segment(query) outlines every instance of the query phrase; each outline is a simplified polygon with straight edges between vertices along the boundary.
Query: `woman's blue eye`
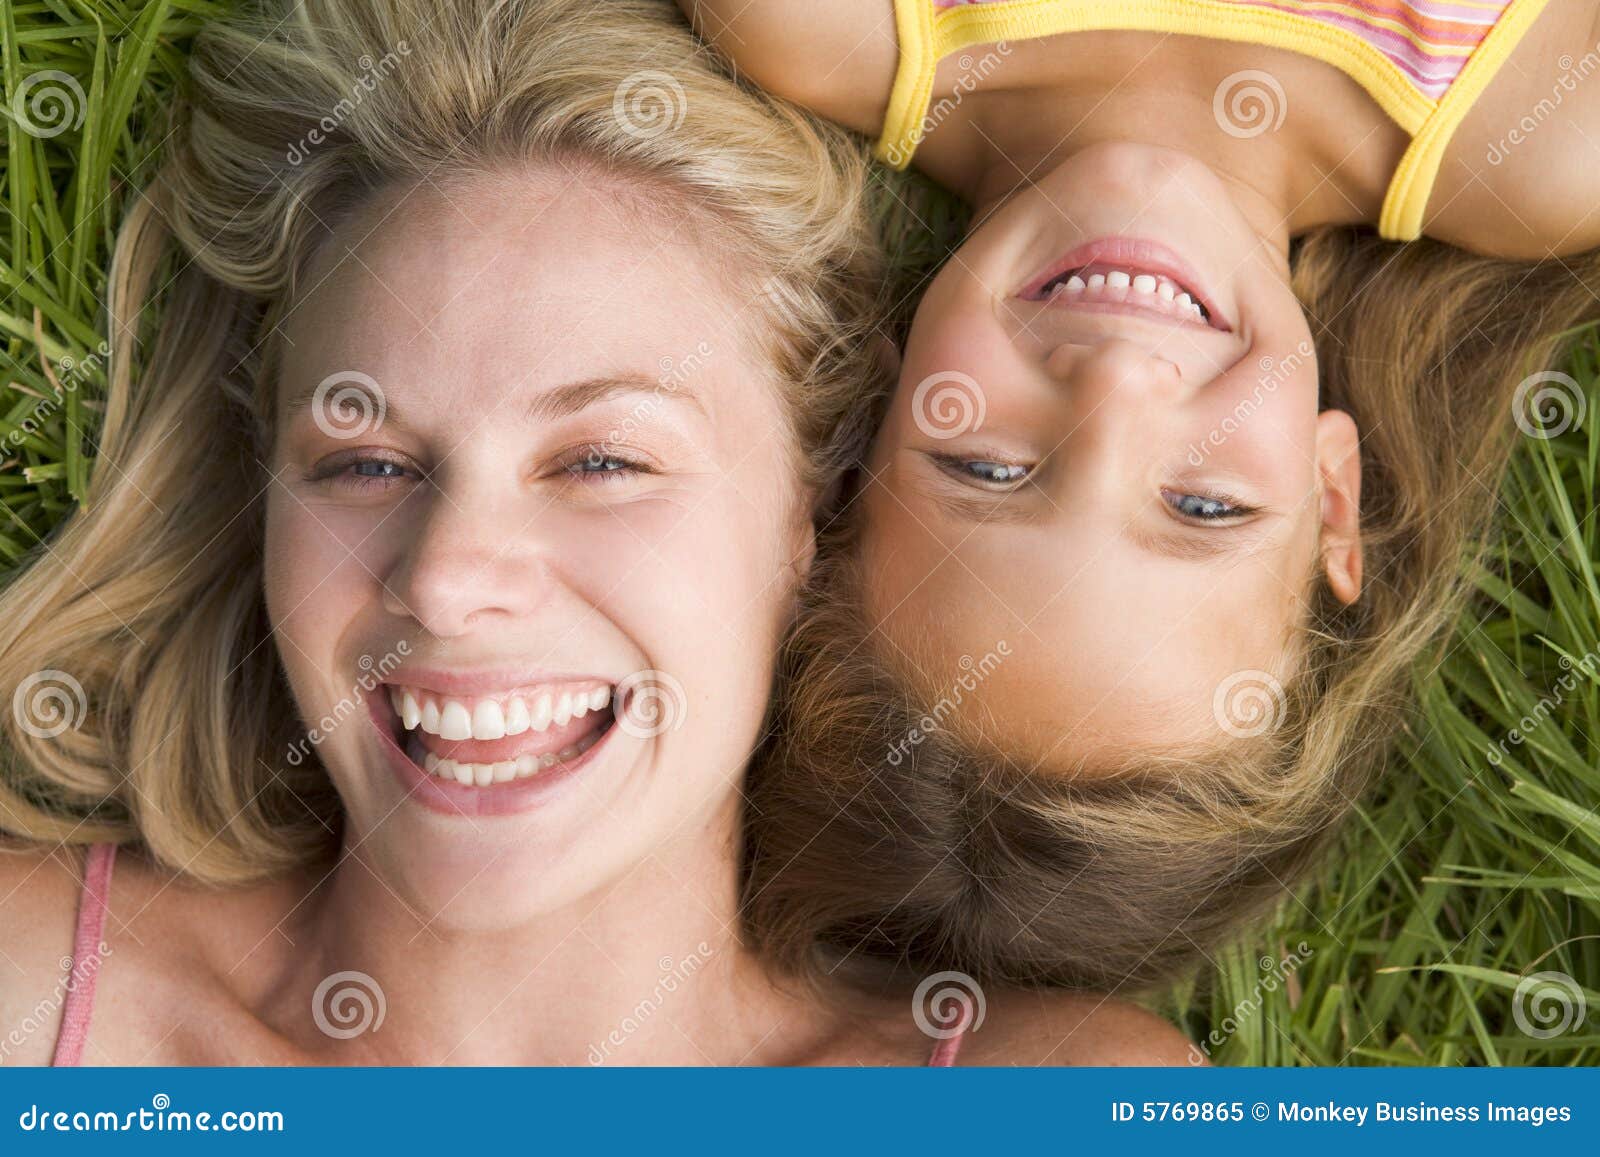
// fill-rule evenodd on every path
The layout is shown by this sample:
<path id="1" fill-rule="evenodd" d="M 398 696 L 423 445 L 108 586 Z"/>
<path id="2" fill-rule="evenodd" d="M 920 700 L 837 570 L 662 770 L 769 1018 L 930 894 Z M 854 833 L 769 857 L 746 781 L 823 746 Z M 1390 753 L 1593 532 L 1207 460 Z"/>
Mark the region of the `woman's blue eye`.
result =
<path id="1" fill-rule="evenodd" d="M 1239 517 L 1252 512 L 1250 508 L 1234 504 L 1224 499 L 1206 495 L 1188 494 L 1168 494 L 1167 502 L 1182 516 L 1200 521 L 1213 521 Z"/>
<path id="2" fill-rule="evenodd" d="M 606 480 L 640 472 L 638 464 L 620 456 L 597 449 L 593 449 L 584 453 L 565 467 L 568 473 L 577 476 Z"/>

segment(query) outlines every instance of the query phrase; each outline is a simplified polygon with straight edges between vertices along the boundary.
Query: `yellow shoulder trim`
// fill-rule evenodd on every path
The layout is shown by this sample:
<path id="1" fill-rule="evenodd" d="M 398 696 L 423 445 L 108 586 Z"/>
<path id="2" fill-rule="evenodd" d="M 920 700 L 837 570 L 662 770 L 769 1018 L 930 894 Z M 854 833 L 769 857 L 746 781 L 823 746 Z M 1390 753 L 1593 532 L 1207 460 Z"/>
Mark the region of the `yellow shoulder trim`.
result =
<path id="1" fill-rule="evenodd" d="M 951 53 L 980 44 L 1039 38 L 1074 31 L 1111 30 L 1163 32 L 1277 47 L 1319 59 L 1351 75 L 1404 131 L 1415 136 L 1433 112 L 1433 105 L 1382 52 L 1353 33 L 1298 14 L 1268 9 L 1242 9 L 1224 0 L 1010 0 L 953 7 L 935 14 L 931 0 L 894 0 L 900 42 L 900 61 L 877 156 L 898 168 L 906 167 L 920 142 L 939 61 Z"/>
<path id="2" fill-rule="evenodd" d="M 936 53 L 933 32 L 933 10 L 931 0 L 894 0 L 899 50 L 898 66 L 883 129 L 875 151 L 876 158 L 898 170 L 906 168 L 923 134 L 923 120 L 930 100 L 933 81 L 940 54 Z"/>
<path id="3" fill-rule="evenodd" d="M 1466 114 L 1512 53 L 1521 38 L 1546 5 L 1547 0 L 1514 0 L 1476 49 L 1422 127 L 1415 134 L 1392 177 L 1379 218 L 1379 235 L 1390 240 L 1413 240 L 1421 235 L 1427 204 L 1450 141 Z"/>

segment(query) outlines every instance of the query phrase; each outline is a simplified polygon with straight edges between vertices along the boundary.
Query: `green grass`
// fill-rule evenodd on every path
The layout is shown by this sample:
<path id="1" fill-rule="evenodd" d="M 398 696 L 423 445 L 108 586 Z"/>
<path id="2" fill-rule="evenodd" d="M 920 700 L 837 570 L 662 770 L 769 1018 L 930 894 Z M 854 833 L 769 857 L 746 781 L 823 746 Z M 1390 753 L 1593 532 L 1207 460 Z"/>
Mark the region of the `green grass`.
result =
<path id="1" fill-rule="evenodd" d="M 1557 440 L 1523 439 L 1509 475 L 1493 560 L 1477 578 L 1481 597 L 1454 632 L 1444 664 L 1416 673 L 1422 714 L 1401 758 L 1350 828 L 1328 870 L 1267 928 L 1217 961 L 1216 968 L 1172 996 L 1169 1006 L 1221 1064 L 1594 1064 L 1600 1058 L 1600 681 L 1564 667 L 1600 647 L 1600 586 L 1595 501 L 1600 444 L 1600 343 L 1590 334 L 1567 368 L 1588 392 L 1588 419 Z M 0 244 L 0 577 L 16 568 L 83 496 L 93 465 L 104 378 L 106 262 L 117 219 L 152 172 L 187 41 L 203 20 L 228 6 L 158 0 L 48 0 L 0 7 L 6 127 Z M 962 227 L 960 208 L 916 178 L 882 180 L 883 224 L 895 239 L 901 299 L 909 305 L 920 279 Z M 1557 1035 L 1530 1035 L 1517 1025 L 1512 1003 L 1520 979 L 1538 972 L 1560 972 L 1584 983 L 1588 1014 Z M 84 96 L 70 111 L 75 126 L 49 136 L 30 133 L 14 114 L 12 99 L 35 73 L 70 75 Z M 1548 715 L 1493 765 L 1487 753 L 1543 701 Z M 1304 943 L 1305 958 L 1289 968 L 1276 963 Z M 1535 1001 L 1529 1026 L 1543 1030 Z"/>

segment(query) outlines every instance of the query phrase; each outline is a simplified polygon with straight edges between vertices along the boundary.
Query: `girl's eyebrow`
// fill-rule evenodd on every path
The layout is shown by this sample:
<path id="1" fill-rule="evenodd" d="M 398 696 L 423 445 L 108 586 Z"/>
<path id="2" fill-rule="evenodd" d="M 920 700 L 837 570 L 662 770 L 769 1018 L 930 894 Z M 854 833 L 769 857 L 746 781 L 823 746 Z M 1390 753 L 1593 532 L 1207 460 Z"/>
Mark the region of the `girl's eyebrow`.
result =
<path id="1" fill-rule="evenodd" d="M 673 401 L 691 406 L 705 416 L 705 406 L 685 381 L 659 381 L 640 374 L 625 373 L 602 375 L 545 389 L 533 397 L 523 413 L 523 421 L 529 423 L 549 421 L 579 413 L 590 407 L 620 396 L 635 395 L 654 395 L 658 402 Z M 358 380 L 339 382 L 339 392 L 353 391 L 368 396 L 367 413 L 383 413 L 383 421 L 404 429 L 410 428 L 395 405 L 380 388 L 377 395 Z M 285 401 L 286 419 L 292 420 L 301 413 L 311 409 L 320 386 L 300 389 Z"/>

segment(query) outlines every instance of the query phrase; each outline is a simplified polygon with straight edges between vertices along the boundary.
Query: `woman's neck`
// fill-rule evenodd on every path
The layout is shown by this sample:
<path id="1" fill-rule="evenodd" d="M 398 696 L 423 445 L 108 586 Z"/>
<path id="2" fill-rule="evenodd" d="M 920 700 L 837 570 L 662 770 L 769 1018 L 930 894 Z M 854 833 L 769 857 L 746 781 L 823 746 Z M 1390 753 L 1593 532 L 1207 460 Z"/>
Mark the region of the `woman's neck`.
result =
<path id="1" fill-rule="evenodd" d="M 289 935 L 294 942 L 262 1013 L 274 1029 L 325 1064 L 634 1064 L 767 1063 L 808 1047 L 824 1029 L 815 1010 L 780 990 L 739 940 L 733 824 L 685 834 L 624 876 L 563 907 L 516 926 L 474 931 L 448 925 L 448 912 L 430 920 L 407 906 L 356 848 L 346 850 Z M 337 981 L 317 999 L 318 986 L 337 973 L 352 973 L 350 991 L 381 989 L 385 1013 L 381 1028 L 342 1039 L 334 1002 Z"/>

